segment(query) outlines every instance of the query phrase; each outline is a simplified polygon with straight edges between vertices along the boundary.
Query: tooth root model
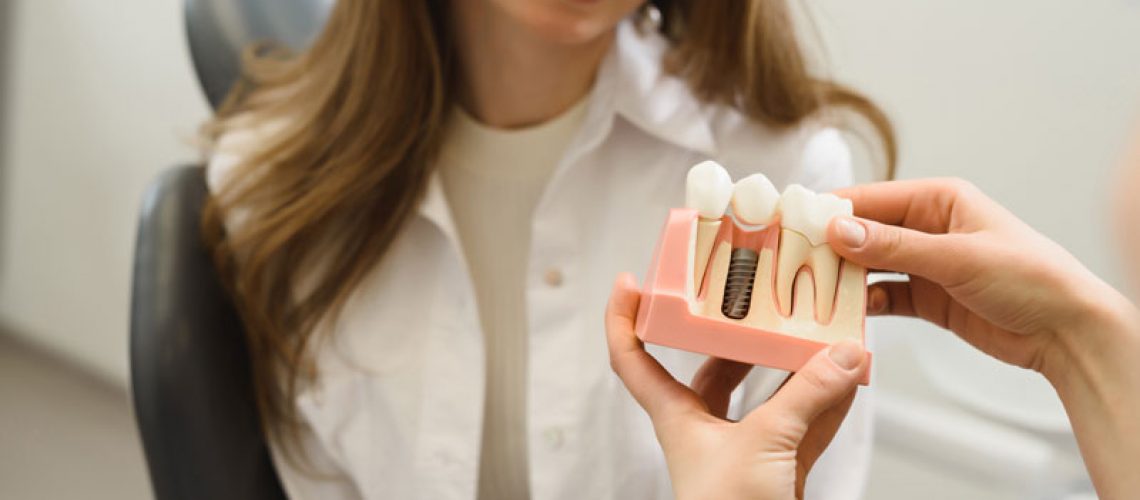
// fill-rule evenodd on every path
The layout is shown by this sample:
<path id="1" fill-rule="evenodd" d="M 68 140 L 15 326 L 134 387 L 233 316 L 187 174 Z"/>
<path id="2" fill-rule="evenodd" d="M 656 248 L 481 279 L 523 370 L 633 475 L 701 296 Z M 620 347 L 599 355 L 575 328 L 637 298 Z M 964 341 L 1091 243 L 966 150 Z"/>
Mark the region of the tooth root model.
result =
<path id="1" fill-rule="evenodd" d="M 786 316 L 792 313 L 792 291 L 796 275 L 804 265 L 811 269 L 814 291 L 815 318 L 822 323 L 830 322 L 839 276 L 840 259 L 826 243 L 826 229 L 830 220 L 837 216 L 850 216 L 853 212 L 851 202 L 829 194 L 817 194 L 798 185 L 789 185 L 780 199 L 781 229 L 778 257 L 776 286 L 778 303 L 781 313 Z"/>
<path id="2" fill-rule="evenodd" d="M 797 185 L 788 186 L 781 195 L 763 174 L 750 175 L 734 184 L 721 166 L 707 161 L 690 169 L 686 188 L 688 209 L 672 209 L 659 241 L 643 293 L 636 328 L 638 336 L 644 341 L 744 362 L 795 371 L 816 352 L 841 339 L 863 340 L 866 293 L 866 270 L 839 258 L 826 242 L 826 229 L 832 217 L 852 214 L 851 202 L 829 194 L 818 194 Z M 731 203 L 730 217 L 724 214 Z"/>
<path id="3" fill-rule="evenodd" d="M 712 161 L 706 161 L 693 166 L 688 173 L 686 181 L 686 206 L 697 211 L 698 219 L 694 240 L 693 281 L 695 293 L 699 293 L 715 238 L 720 229 L 721 221 L 730 202 L 733 192 L 733 184 L 730 176 L 722 166 Z"/>

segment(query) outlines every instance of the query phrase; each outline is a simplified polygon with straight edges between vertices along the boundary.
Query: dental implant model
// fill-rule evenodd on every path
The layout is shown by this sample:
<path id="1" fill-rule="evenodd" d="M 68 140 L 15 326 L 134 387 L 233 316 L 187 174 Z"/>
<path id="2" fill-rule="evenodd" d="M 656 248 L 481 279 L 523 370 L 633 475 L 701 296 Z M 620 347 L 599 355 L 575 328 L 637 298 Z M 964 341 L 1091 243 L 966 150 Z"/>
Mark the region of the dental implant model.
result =
<path id="1" fill-rule="evenodd" d="M 866 270 L 838 257 L 826 242 L 826 228 L 832 217 L 852 214 L 852 204 L 831 194 L 818 194 L 798 185 L 789 185 L 781 195 L 763 174 L 753 174 L 732 185 L 730 175 L 716 162 L 704 162 L 693 167 L 687 178 L 685 209 L 671 209 L 647 276 L 636 325 L 637 334 L 643 341 L 723 358 L 791 371 L 797 370 L 817 351 L 845 338 L 863 341 L 866 292 Z"/>
<path id="2" fill-rule="evenodd" d="M 697 211 L 698 219 L 694 239 L 696 254 L 708 254 L 719 231 L 721 220 L 733 195 L 734 187 L 730 176 L 722 166 L 712 161 L 705 161 L 692 167 L 688 173 L 686 184 L 686 206 Z M 697 259 L 694 263 L 693 284 L 699 289 L 704 277 L 707 260 Z"/>

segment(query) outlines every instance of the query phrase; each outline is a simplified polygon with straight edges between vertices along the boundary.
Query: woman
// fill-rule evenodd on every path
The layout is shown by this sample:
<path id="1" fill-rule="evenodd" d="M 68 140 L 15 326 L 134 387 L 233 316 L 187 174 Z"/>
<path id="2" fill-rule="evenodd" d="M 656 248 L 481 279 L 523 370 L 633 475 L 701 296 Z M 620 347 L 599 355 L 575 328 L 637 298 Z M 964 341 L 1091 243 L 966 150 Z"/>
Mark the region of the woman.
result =
<path id="1" fill-rule="evenodd" d="M 727 2 L 608 0 L 339 0 L 313 48 L 291 59 L 268 52 L 248 64 L 249 86 L 238 90 L 208 131 L 218 141 L 208 173 L 213 197 L 206 219 L 221 270 L 232 287 L 249 336 L 257 388 L 278 469 L 290 495 L 300 498 L 669 498 L 670 486 L 649 422 L 608 371 L 605 352 L 593 333 L 611 277 L 618 269 L 644 269 L 667 207 L 680 206 L 687 167 L 714 158 L 738 176 L 760 170 L 779 185 L 794 182 L 825 191 L 851 182 L 850 156 L 840 136 L 825 123 L 839 107 L 860 113 L 877 126 L 893 158 L 892 134 L 882 114 L 860 95 L 808 73 L 786 4 L 770 0 Z M 858 403 L 834 450 L 843 467 L 820 465 L 821 498 L 855 498 L 861 489 L 869 445 L 866 410 Z M 760 369 L 747 378 L 732 414 L 766 399 L 784 374 Z M 661 361 L 678 375 L 693 372 L 700 357 L 662 352 Z"/>
<path id="2" fill-rule="evenodd" d="M 843 218 L 830 223 L 829 240 L 840 256 L 868 267 L 909 273 L 910 282 L 877 283 L 868 290 L 868 313 L 919 317 L 951 330 L 975 347 L 1001 361 L 1037 371 L 1053 385 L 1063 403 L 1097 492 L 1104 499 L 1134 498 L 1140 487 L 1136 466 L 1140 458 L 1140 313 L 1129 301 L 1086 269 L 1061 247 L 1037 233 L 968 183 L 954 180 L 922 180 L 875 184 L 842 190 L 837 193 L 852 200 L 859 219 Z M 735 424 L 724 420 L 717 402 L 739 382 L 739 365 L 718 360 L 708 362 L 690 389 L 677 383 L 644 350 L 632 330 L 639 294 L 626 274 L 618 279 L 607 314 L 607 330 L 614 369 L 654 421 L 679 498 L 799 499 L 808 471 L 839 425 L 866 365 L 861 348 L 849 340 L 815 356 L 772 399 Z M 1123 218 L 1134 223 L 1135 213 Z"/>

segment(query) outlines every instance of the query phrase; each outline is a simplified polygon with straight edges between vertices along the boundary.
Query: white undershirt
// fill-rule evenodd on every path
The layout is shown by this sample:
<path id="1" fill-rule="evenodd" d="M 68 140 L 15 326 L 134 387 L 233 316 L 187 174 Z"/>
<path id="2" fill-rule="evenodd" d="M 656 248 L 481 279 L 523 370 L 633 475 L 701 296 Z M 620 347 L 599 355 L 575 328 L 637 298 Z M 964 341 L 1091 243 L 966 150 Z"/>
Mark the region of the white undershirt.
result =
<path id="1" fill-rule="evenodd" d="M 478 499 L 524 499 L 529 497 L 527 450 L 526 397 L 528 334 L 524 289 L 530 243 L 533 211 L 554 170 L 584 119 L 588 99 L 584 99 L 571 109 L 551 121 L 524 129 L 495 129 L 479 123 L 457 107 L 451 116 L 437 164 L 473 283 L 486 347 L 486 390 L 482 445 L 478 486 Z"/>

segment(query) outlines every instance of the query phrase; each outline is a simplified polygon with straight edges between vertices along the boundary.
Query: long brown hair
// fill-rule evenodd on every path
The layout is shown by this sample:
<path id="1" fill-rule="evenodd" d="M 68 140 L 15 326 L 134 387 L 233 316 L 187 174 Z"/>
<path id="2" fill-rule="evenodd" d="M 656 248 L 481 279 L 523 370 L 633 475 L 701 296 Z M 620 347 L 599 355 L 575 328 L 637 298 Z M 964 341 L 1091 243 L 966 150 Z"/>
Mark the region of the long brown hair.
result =
<path id="1" fill-rule="evenodd" d="M 271 434 L 296 427 L 292 400 L 299 384 L 316 374 L 308 354 L 317 328 L 334 319 L 357 284 L 383 256 L 423 198 L 446 112 L 454 101 L 455 64 L 444 0 L 338 0 L 324 29 L 309 49 L 294 56 L 267 49 L 249 51 L 243 78 L 203 133 L 214 142 L 229 131 L 271 122 L 282 124 L 244 155 L 225 188 L 211 197 L 203 217 L 203 229 L 223 280 L 229 286 L 242 317 L 251 352 L 254 383 L 261 412 Z M 738 107 L 752 118 L 776 126 L 793 126 L 825 109 L 846 108 L 864 117 L 875 127 L 887 153 L 889 173 L 895 164 L 895 139 L 886 116 L 866 98 L 842 86 L 810 74 L 784 0 L 718 1 L 652 0 L 661 17 L 659 27 L 672 44 L 666 68 L 685 78 L 699 97 Z M 227 231 L 221 222 L 240 206 L 242 224 Z"/>

